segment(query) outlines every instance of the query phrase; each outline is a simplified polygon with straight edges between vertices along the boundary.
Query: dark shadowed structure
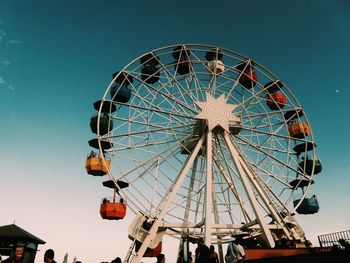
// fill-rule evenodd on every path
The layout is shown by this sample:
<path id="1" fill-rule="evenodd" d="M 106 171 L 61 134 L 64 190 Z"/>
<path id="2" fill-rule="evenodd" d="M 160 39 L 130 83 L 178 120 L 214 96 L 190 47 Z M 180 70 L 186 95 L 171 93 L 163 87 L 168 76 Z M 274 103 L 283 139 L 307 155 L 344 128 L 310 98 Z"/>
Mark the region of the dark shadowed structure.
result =
<path id="1" fill-rule="evenodd" d="M 36 251 L 37 253 L 37 248 L 39 244 L 45 244 L 46 242 L 14 224 L 9 225 L 0 226 L 0 255 L 5 256 L 15 257 L 17 262 L 26 263 L 33 263 L 35 259 Z"/>

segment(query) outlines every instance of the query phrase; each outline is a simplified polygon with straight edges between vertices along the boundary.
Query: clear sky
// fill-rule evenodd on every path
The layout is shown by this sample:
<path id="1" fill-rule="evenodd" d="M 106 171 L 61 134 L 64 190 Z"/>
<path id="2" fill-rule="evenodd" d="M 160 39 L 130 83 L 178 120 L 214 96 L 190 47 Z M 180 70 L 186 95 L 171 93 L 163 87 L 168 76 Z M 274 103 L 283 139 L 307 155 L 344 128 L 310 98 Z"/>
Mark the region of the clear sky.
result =
<path id="1" fill-rule="evenodd" d="M 299 100 L 308 116 L 317 144 L 317 153 L 323 164 L 323 172 L 318 175 L 312 190 L 319 197 L 320 209 L 319 214 L 297 217 L 308 237 L 316 245 L 316 235 L 350 229 L 350 142 L 349 138 L 350 120 L 349 102 L 350 98 L 349 72 L 350 44 L 350 4 L 349 0 L 241 1 L 208 1 L 204 0 L 176 1 L 120 1 L 116 0 L 94 1 L 0 0 L 0 158 L 1 162 L 0 201 L 0 225 L 15 223 L 48 243 L 39 247 L 36 262 L 42 262 L 43 252 L 48 248 L 54 248 L 58 262 L 62 262 L 64 254 L 68 252 L 71 261 L 74 256 L 84 262 L 110 261 L 117 256 L 124 257 L 129 244 L 126 230 L 133 217 L 129 213 L 124 221 L 114 222 L 100 220 L 99 204 L 102 197 L 111 193 L 101 185 L 102 180 L 87 175 L 84 166 L 86 156 L 90 151 L 87 141 L 93 137 L 89 127 L 89 120 L 94 111 L 91 104 L 102 97 L 111 79 L 112 74 L 138 56 L 150 50 L 167 45 L 181 43 L 199 43 L 215 45 L 236 51 L 255 60 L 269 69 L 285 83 Z M 165 242 L 168 263 L 174 262 L 177 249 L 173 241 Z"/>

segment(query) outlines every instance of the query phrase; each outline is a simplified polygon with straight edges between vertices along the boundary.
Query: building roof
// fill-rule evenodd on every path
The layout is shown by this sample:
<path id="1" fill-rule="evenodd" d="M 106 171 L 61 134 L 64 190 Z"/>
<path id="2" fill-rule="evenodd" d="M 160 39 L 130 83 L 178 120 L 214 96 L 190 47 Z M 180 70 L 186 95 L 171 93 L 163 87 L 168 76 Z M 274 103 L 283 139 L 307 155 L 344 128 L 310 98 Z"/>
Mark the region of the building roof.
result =
<path id="1" fill-rule="evenodd" d="M 45 244 L 46 242 L 37 237 L 23 229 L 14 224 L 9 225 L 1 226 L 0 227 L 0 241 L 16 241 L 31 242 L 37 244 Z"/>

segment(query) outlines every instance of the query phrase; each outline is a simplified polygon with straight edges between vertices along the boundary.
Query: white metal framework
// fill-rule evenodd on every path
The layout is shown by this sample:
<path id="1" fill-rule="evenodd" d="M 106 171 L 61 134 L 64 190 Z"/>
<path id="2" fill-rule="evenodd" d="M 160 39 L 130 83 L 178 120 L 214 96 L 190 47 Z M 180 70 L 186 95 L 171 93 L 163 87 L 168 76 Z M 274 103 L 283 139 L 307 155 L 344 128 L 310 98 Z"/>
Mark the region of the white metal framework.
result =
<path id="1" fill-rule="evenodd" d="M 108 141 L 112 147 L 104 150 L 105 157 L 111 158 L 111 167 L 108 174 L 116 183 L 120 180 L 128 182 L 130 187 L 120 189 L 119 193 L 127 200 L 128 208 L 153 223 L 142 238 L 142 244 L 136 254 L 132 245 L 125 261 L 139 262 L 147 247 L 154 248 L 154 240 L 159 232 L 178 237 L 188 235 L 195 239 L 203 236 L 206 244 L 221 243 L 235 235 L 242 235 L 253 240 L 266 247 L 274 247 L 276 242 L 284 238 L 302 243 L 305 239 L 304 234 L 293 215 L 296 209 L 307 195 L 314 173 L 307 173 L 299 164 L 301 155 L 316 159 L 315 149 L 305 149 L 297 154 L 292 148 L 303 143 L 314 144 L 312 131 L 303 131 L 303 136 L 292 137 L 289 130 L 290 121 L 309 124 L 305 114 L 300 114 L 302 107 L 284 83 L 264 67 L 248 58 L 230 50 L 207 45 L 188 44 L 164 47 L 147 53 L 146 58 L 153 60 L 156 71 L 148 74 L 156 78 L 150 82 L 142 69 L 148 65 L 144 55 L 134 60 L 122 69 L 115 77 L 105 92 L 98 117 L 107 116 L 102 110 L 103 105 L 116 105 L 118 109 L 107 114 L 114 126 L 104 135 L 98 134 L 99 143 Z M 122 74 L 133 77 L 132 82 L 125 78 L 119 87 L 128 85 L 131 90 L 130 100 L 122 103 L 109 94 L 116 79 Z M 269 88 L 278 83 L 279 91 L 286 99 L 284 104 L 279 104 L 271 98 L 273 91 Z M 243 78 L 250 68 L 258 78 L 244 83 Z M 303 191 L 289 183 L 296 180 L 303 183 Z M 293 205 L 296 195 L 301 195 L 298 202 Z M 274 105 L 274 110 L 267 103 L 268 99 Z M 286 114 L 295 111 L 293 116 Z M 174 50 L 179 51 L 174 57 Z"/>

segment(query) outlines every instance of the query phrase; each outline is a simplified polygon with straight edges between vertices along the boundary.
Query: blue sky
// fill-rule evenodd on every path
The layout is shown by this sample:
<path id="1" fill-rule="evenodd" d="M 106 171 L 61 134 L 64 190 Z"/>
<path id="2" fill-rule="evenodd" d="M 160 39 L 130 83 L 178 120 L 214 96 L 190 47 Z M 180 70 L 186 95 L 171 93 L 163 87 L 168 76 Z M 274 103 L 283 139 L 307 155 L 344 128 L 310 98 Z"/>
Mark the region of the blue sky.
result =
<path id="1" fill-rule="evenodd" d="M 350 112 L 348 106 L 350 95 L 349 87 L 350 29 L 350 3 L 345 0 L 326 1 L 318 0 L 300 1 L 177 1 L 91 1 L 33 1 L 1 0 L 0 6 L 0 138 L 2 167 L 1 176 L 0 204 L 1 210 L 0 225 L 15 223 L 46 241 L 46 245 L 42 246 L 36 261 L 41 263 L 43 250 L 53 248 L 56 252 L 58 261 L 62 261 L 65 252 L 86 262 L 110 261 L 116 256 L 124 256 L 128 243 L 126 229 L 132 217 L 130 213 L 123 222 L 107 222 L 100 219 L 98 212 L 100 198 L 111 193 L 101 187 L 101 180 L 87 176 L 84 167 L 85 159 L 90 150 L 87 142 L 92 136 L 89 126 L 89 120 L 93 112 L 92 103 L 103 96 L 113 73 L 138 56 L 150 50 L 167 45 L 179 43 L 199 43 L 217 45 L 248 56 L 266 67 L 283 80 L 301 103 L 310 121 L 317 145 L 317 152 L 323 164 L 323 172 L 317 176 L 313 190 L 318 196 L 320 203 L 320 212 L 312 216 L 301 216 L 297 218 L 311 240 L 316 240 L 316 235 L 349 229 L 350 146 L 349 133 Z M 167 250 L 169 262 L 174 262 L 169 244 Z"/>

